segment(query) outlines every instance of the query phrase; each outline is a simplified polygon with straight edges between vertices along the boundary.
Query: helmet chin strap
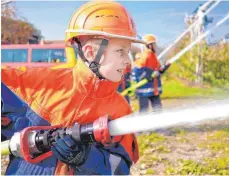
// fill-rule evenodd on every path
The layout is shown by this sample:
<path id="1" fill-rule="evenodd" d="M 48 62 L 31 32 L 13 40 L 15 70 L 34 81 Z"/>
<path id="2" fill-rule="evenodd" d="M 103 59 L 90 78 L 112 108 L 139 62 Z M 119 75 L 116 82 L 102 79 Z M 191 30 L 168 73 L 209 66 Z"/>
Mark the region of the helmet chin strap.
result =
<path id="1" fill-rule="evenodd" d="M 105 79 L 99 72 L 100 63 L 99 63 L 103 54 L 105 49 L 107 46 L 109 42 L 108 40 L 104 39 L 102 39 L 102 41 L 100 45 L 100 47 L 98 51 L 94 61 L 90 62 L 86 59 L 82 50 L 82 46 L 78 38 L 75 38 L 76 43 L 78 44 L 78 49 L 79 47 L 78 51 L 79 55 L 83 61 L 88 63 L 89 64 L 89 68 L 94 72 L 99 79 Z"/>
<path id="2" fill-rule="evenodd" d="M 99 73 L 100 61 L 105 49 L 107 46 L 109 42 L 108 40 L 104 39 L 102 39 L 102 41 L 100 45 L 100 47 L 95 58 L 95 60 L 90 63 L 89 67 L 99 78 L 100 79 L 106 79 Z"/>

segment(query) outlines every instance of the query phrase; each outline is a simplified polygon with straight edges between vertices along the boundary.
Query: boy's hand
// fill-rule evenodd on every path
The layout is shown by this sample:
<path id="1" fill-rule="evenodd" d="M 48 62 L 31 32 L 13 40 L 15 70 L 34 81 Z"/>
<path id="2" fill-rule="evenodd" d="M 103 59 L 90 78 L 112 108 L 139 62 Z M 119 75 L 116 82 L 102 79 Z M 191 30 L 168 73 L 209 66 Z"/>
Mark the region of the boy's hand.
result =
<path id="1" fill-rule="evenodd" d="M 72 166 L 77 166 L 83 164 L 87 158 L 87 156 L 90 150 L 90 147 L 85 145 L 81 143 L 78 143 L 72 139 L 70 135 L 65 135 L 61 137 L 59 137 L 56 141 L 56 143 L 52 145 L 51 150 L 53 151 L 53 155 L 55 156 L 61 161 Z"/>

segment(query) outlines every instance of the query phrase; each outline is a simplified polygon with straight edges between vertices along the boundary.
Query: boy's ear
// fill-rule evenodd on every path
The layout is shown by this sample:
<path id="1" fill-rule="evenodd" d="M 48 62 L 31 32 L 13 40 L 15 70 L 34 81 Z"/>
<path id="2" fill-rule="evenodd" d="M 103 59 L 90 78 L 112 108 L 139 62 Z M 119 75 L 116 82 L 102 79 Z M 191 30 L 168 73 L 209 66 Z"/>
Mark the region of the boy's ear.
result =
<path id="1" fill-rule="evenodd" d="M 84 55 L 88 61 L 92 62 L 94 60 L 95 54 L 95 53 L 92 46 L 90 44 L 86 44 L 83 48 Z"/>

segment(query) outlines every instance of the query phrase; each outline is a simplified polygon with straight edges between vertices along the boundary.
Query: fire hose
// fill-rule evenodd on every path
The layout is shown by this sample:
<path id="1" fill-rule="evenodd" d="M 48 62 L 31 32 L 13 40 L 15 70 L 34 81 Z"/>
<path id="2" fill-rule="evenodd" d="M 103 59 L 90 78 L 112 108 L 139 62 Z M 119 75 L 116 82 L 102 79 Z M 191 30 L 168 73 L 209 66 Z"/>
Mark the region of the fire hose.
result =
<path id="1" fill-rule="evenodd" d="M 195 124 L 208 120 L 214 120 L 224 118 L 229 118 L 229 100 L 221 100 L 204 106 L 200 106 L 177 110 L 156 112 L 140 115 L 133 114 L 117 119 L 109 121 L 109 116 L 107 115 L 101 117 L 92 123 L 84 125 L 76 124 L 70 127 L 61 128 L 60 126 L 34 126 L 26 128 L 20 132 L 15 133 L 11 139 L 1 143 L 1 155 L 7 155 L 12 154 L 17 157 L 22 157 L 26 161 L 30 163 L 37 163 L 51 156 L 53 154 L 50 150 L 52 144 L 55 143 L 55 137 L 59 133 L 64 133 L 70 135 L 75 141 L 83 143 L 89 143 L 97 142 L 105 145 L 111 143 L 114 136 L 129 134 L 138 132 L 151 131 L 173 127 L 178 125 Z"/>
<path id="2" fill-rule="evenodd" d="M 225 22 L 229 17 L 229 12 L 225 17 L 218 21 L 215 26 L 205 32 L 205 33 L 201 35 L 194 41 L 173 57 L 170 59 L 169 59 L 167 63 L 171 64 L 176 61 L 184 54 L 189 50 L 197 43 L 202 39 L 208 35 L 209 35 L 211 31 L 215 29 Z M 149 82 L 148 81 L 146 78 L 144 79 L 130 87 L 126 89 L 122 92 L 121 91 L 121 95 L 125 96 L 129 94 L 129 92 L 133 92 L 133 91 Z M 154 71 L 151 76 L 152 78 L 152 79 L 156 77 L 160 74 L 158 71 Z M 166 67 L 166 66 L 167 65 L 163 66 Z"/>
<path id="3" fill-rule="evenodd" d="M 179 36 L 164 50 L 158 55 L 158 59 L 160 60 L 174 45 L 182 39 L 182 37 L 184 37 L 187 33 L 191 31 L 191 29 L 197 25 L 199 21 L 197 20 L 189 26 L 188 29 L 187 29 Z M 212 6 L 203 13 L 203 17 L 205 16 L 212 10 L 220 3 L 220 0 L 214 1 L 215 0 L 211 0 L 207 2 L 202 6 L 201 5 L 201 9 L 204 10 L 212 3 L 213 3 Z"/>

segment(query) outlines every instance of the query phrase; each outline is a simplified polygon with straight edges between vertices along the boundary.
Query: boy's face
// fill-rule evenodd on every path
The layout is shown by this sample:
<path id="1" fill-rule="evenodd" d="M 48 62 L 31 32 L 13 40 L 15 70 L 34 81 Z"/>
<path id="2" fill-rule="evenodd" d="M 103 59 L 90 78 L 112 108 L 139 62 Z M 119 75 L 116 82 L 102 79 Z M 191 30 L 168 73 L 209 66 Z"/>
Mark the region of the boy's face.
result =
<path id="1" fill-rule="evenodd" d="M 131 41 L 120 39 L 110 39 L 107 47 L 104 54 L 104 58 L 101 59 L 101 65 L 99 70 L 102 75 L 103 76 L 107 79 L 114 82 L 119 82 L 124 74 L 125 68 L 126 70 L 127 65 L 131 64 L 131 61 L 129 55 L 128 55 L 131 48 Z"/>
<path id="2" fill-rule="evenodd" d="M 132 64 L 128 55 L 131 47 L 131 41 L 122 39 L 109 39 L 109 43 L 104 52 L 100 60 L 100 66 L 99 71 L 102 76 L 107 79 L 113 82 L 118 82 L 121 80 L 127 65 Z M 93 51 L 93 47 L 89 45 L 84 46 L 84 53 L 86 57 L 89 61 L 93 61 L 94 60 L 97 53 Z"/>

